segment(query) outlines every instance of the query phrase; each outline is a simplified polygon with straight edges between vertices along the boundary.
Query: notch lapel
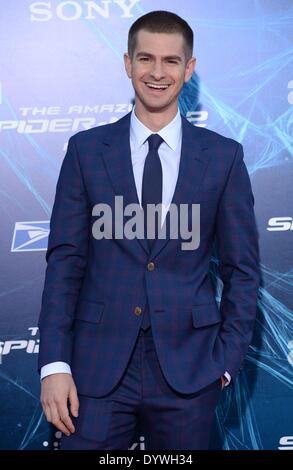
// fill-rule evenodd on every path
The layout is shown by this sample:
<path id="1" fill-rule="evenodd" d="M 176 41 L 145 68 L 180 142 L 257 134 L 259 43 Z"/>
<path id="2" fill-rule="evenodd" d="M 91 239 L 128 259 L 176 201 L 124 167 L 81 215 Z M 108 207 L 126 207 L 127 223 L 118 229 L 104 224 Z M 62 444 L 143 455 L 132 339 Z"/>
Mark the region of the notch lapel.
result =
<path id="1" fill-rule="evenodd" d="M 182 123 L 182 139 L 181 152 L 178 176 L 175 189 L 171 203 L 178 206 L 183 203 L 188 204 L 192 202 L 193 196 L 200 186 L 203 180 L 205 172 L 209 162 L 209 155 L 204 151 L 208 146 L 201 140 L 199 130 L 188 121 L 185 117 L 181 115 Z M 158 255 L 161 250 L 163 249 L 170 239 L 170 234 L 169 230 L 166 230 L 166 238 L 162 239 L 158 238 L 155 242 L 151 254 L 152 258 Z M 170 221 L 170 211 L 168 210 L 161 232 L 164 230 L 164 227 L 168 222 L 167 229 Z"/>
<path id="2" fill-rule="evenodd" d="M 131 158 L 130 139 L 130 112 L 115 123 L 110 132 L 103 137 L 104 148 L 102 155 L 105 165 L 115 193 L 117 195 L 123 196 L 123 209 L 126 205 L 135 203 L 139 206 L 139 201 L 137 193 Z M 148 255 L 149 251 L 147 240 L 143 238 L 141 239 L 137 238 L 137 240 L 141 245 Z"/>
<path id="3" fill-rule="evenodd" d="M 109 178 L 113 187 L 115 194 L 123 196 L 123 207 L 134 202 L 139 206 L 139 201 L 137 193 L 131 159 L 130 138 L 130 112 L 118 121 L 104 137 L 103 141 L 104 147 L 102 154 Z M 175 189 L 171 203 L 178 206 L 183 203 L 187 204 L 191 203 L 194 194 L 199 188 L 203 180 L 205 172 L 209 162 L 209 155 L 203 151 L 208 147 L 201 139 L 197 128 L 190 123 L 185 117 L 181 115 L 182 123 L 182 139 L 181 152 L 178 176 Z M 137 239 L 147 254 L 153 258 L 158 255 L 170 239 L 170 233 L 166 229 L 166 238 L 156 240 L 150 253 L 146 239 Z M 170 213 L 168 209 L 161 233 L 163 231 L 166 224 L 170 219 Z"/>

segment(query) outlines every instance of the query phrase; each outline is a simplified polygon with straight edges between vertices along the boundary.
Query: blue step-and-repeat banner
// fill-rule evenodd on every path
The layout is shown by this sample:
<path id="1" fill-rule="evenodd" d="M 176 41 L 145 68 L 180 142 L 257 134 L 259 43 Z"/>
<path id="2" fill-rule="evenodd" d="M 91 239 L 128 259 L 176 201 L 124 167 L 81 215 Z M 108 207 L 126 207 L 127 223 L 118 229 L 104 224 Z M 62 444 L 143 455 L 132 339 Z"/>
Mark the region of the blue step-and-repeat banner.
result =
<path id="1" fill-rule="evenodd" d="M 195 32 L 196 72 L 180 97 L 180 111 L 195 125 L 209 128 L 242 142 L 255 196 L 255 208 L 260 238 L 262 276 L 254 338 L 235 386 L 224 390 L 216 412 L 212 443 L 212 449 L 293 449 L 293 308 L 292 297 L 293 261 L 292 163 L 293 97 L 292 41 L 293 35 L 293 0 L 131 0 L 63 1 L 3 0 L 0 4 L 0 206 L 1 215 L 0 238 L 0 449 L 58 449 L 60 434 L 50 427 L 44 418 L 39 400 L 40 385 L 37 367 L 39 340 L 37 325 L 46 264 L 45 259 L 50 217 L 57 179 L 69 137 L 81 130 L 116 121 L 133 108 L 133 90 L 124 70 L 123 60 L 129 28 L 136 18 L 152 10 L 161 9 L 173 11 L 187 20 Z M 139 431 L 130 449 L 144 448 L 144 436 Z"/>

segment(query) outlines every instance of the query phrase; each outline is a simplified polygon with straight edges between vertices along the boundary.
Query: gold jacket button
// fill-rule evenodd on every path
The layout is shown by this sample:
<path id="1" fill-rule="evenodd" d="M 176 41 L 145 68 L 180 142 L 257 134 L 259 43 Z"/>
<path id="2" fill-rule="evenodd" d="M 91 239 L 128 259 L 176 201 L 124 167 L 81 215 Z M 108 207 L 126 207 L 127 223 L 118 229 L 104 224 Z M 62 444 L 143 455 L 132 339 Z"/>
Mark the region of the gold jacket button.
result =
<path id="1" fill-rule="evenodd" d="M 155 267 L 155 264 L 153 262 L 149 262 L 147 266 L 147 268 L 149 271 L 153 271 Z"/>
<path id="2" fill-rule="evenodd" d="M 140 315 L 142 313 L 142 309 L 139 307 L 135 307 L 134 312 L 136 315 Z"/>

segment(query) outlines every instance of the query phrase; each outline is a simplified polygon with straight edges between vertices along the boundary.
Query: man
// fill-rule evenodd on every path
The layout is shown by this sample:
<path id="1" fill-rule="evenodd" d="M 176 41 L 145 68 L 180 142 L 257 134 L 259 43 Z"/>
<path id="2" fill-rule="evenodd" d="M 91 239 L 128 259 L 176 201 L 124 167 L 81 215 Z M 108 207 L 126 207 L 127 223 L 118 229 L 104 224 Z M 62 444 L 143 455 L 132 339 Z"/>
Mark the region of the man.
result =
<path id="1" fill-rule="evenodd" d="M 145 434 L 147 449 L 208 449 L 212 418 L 223 386 L 234 380 L 241 366 L 251 339 L 256 310 L 256 301 L 259 282 L 257 233 L 253 207 L 254 202 L 241 144 L 208 130 L 191 125 L 178 111 L 178 96 L 183 86 L 192 76 L 196 60 L 193 56 L 193 33 L 188 24 L 174 13 L 155 11 L 140 17 L 130 28 L 125 67 L 135 91 L 135 108 L 116 123 L 81 132 L 70 138 L 67 152 L 59 176 L 51 221 L 51 229 L 46 257 L 47 267 L 39 325 L 41 338 L 39 359 L 42 381 L 41 401 L 48 421 L 64 433 L 61 443 L 61 449 L 127 449 L 132 441 L 138 422 Z M 117 198 L 123 196 L 123 208 L 136 203 L 146 216 L 148 205 L 161 204 L 154 240 L 144 228 L 143 237 L 116 236 L 112 224 L 104 223 L 105 237 L 95 235 L 100 213 L 96 205 L 103 204 L 111 209 L 111 217 L 118 219 Z M 192 206 L 200 205 L 200 240 L 194 249 L 182 249 L 183 236 L 159 238 L 158 231 L 174 222 L 170 203 L 180 210 L 182 204 L 189 204 L 188 215 L 192 219 Z M 223 291 L 219 310 L 208 270 L 214 241 L 218 252 Z M 121 216 L 125 230 L 131 213 L 126 212 Z"/>

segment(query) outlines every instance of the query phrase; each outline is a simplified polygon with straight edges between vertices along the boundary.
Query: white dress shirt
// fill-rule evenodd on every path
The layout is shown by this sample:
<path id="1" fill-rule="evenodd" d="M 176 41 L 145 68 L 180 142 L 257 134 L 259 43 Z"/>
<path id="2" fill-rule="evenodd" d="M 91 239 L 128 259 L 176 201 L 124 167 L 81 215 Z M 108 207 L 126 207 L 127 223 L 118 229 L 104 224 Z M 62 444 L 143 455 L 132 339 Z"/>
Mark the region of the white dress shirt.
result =
<path id="1" fill-rule="evenodd" d="M 178 176 L 181 151 L 182 131 L 181 116 L 178 108 L 176 115 L 169 124 L 157 132 L 164 140 L 161 144 L 158 151 L 161 163 L 163 179 L 162 184 L 162 214 L 161 227 L 163 225 L 166 215 L 172 200 Z M 144 165 L 148 150 L 148 143 L 146 140 L 153 132 L 144 125 L 136 116 L 134 108 L 131 114 L 130 127 L 130 139 L 131 157 L 134 175 L 138 198 L 141 206 L 142 185 Z"/>
<path id="2" fill-rule="evenodd" d="M 163 180 L 162 189 L 162 215 L 161 226 L 162 226 L 173 197 L 178 176 L 181 151 L 182 133 L 182 123 L 179 108 L 175 117 L 164 127 L 157 132 L 163 139 L 158 151 L 162 167 Z M 135 106 L 131 112 L 130 123 L 130 140 L 131 158 L 138 199 L 141 205 L 142 184 L 144 164 L 148 151 L 148 144 L 147 139 L 153 132 L 142 123 L 135 114 Z M 66 362 L 58 361 L 46 365 L 41 368 L 41 379 L 48 375 L 56 373 L 67 373 L 71 374 L 70 366 Z M 224 372 L 227 380 L 226 385 L 230 383 L 231 378 L 228 372 Z"/>

